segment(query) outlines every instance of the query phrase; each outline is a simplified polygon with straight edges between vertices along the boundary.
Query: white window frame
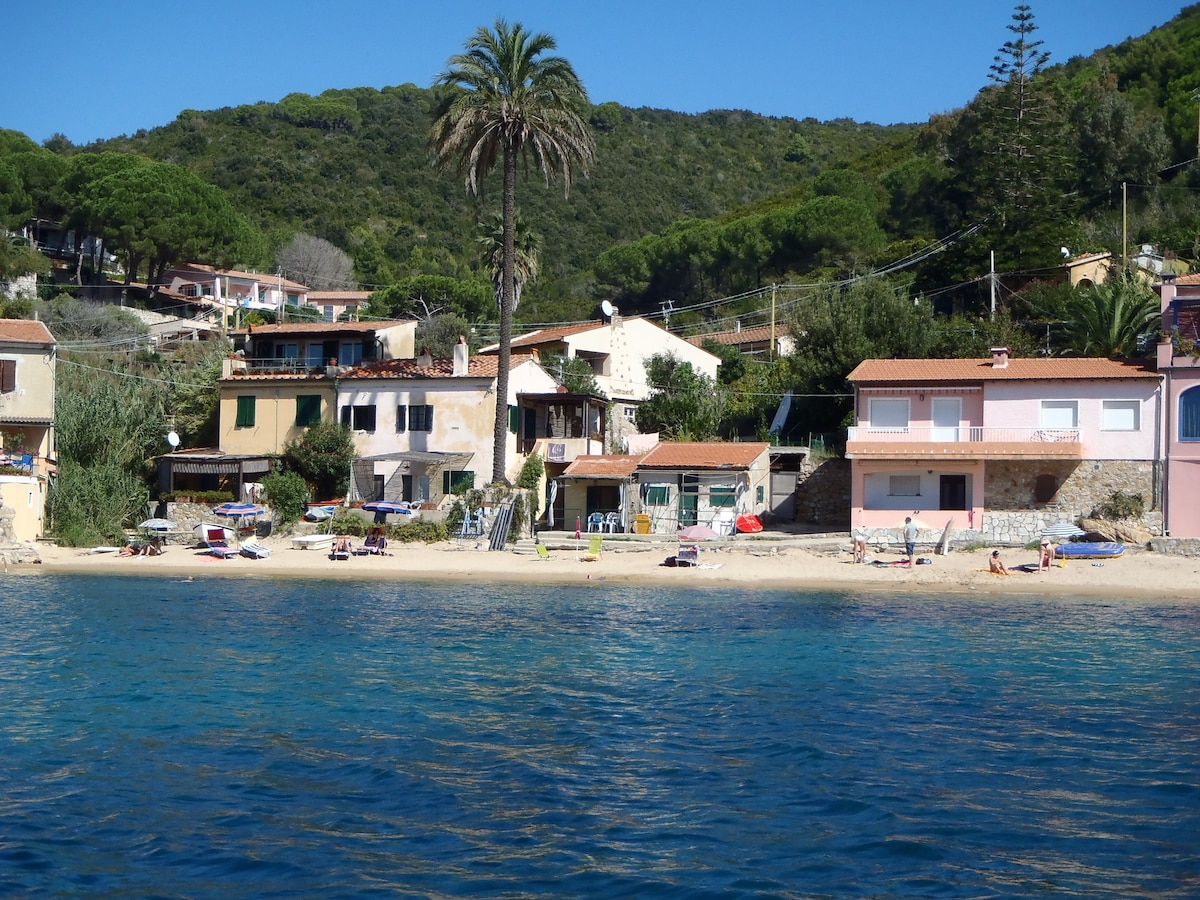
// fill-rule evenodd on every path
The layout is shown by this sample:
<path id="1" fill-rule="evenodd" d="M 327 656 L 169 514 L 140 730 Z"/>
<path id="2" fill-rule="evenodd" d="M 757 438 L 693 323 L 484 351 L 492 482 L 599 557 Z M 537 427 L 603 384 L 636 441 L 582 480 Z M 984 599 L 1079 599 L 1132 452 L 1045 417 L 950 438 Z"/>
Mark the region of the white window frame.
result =
<path id="1" fill-rule="evenodd" d="M 1136 432 L 1141 430 L 1141 401 L 1135 400 L 1103 400 L 1101 406 L 1101 431 L 1124 432 Z"/>
<path id="2" fill-rule="evenodd" d="M 868 399 L 868 429 L 877 432 L 892 432 L 901 433 L 907 431 L 911 422 L 911 398 L 905 397 L 898 398 L 890 397 L 874 397 Z M 903 404 L 903 424 L 899 424 L 898 412 Z M 885 410 L 891 409 L 891 413 L 885 414 Z"/>
<path id="3" fill-rule="evenodd" d="M 1077 429 L 1079 425 L 1079 400 L 1041 400 L 1040 405 L 1040 427 L 1046 429 Z M 1058 420 L 1059 415 L 1063 414 L 1069 411 L 1071 420 L 1069 424 Z"/>

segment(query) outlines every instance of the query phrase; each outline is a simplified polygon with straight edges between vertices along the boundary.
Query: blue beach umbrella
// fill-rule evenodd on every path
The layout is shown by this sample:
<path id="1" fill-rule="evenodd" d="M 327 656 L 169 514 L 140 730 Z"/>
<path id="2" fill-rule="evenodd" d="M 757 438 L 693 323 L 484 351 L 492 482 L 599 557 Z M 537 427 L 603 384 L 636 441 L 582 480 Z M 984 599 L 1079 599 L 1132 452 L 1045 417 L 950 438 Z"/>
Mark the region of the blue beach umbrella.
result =
<path id="1" fill-rule="evenodd" d="M 256 517 L 265 514 L 265 509 L 255 504 L 247 503 L 238 503 L 226 502 L 212 509 L 213 514 L 236 519 Z"/>
<path id="2" fill-rule="evenodd" d="M 394 501 L 380 500 L 363 503 L 362 510 L 375 513 L 375 520 L 377 524 L 383 524 L 388 514 L 412 515 L 413 511 L 407 503 Z"/>

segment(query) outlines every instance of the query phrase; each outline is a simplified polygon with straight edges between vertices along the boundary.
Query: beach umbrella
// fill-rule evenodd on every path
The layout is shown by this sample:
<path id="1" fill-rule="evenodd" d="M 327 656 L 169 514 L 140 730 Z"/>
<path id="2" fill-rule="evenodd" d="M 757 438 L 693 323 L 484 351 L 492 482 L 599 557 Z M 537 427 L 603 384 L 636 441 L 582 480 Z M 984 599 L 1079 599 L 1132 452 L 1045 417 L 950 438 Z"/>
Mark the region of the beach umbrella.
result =
<path id="1" fill-rule="evenodd" d="M 710 527 L 701 524 L 697 524 L 683 528 L 678 532 L 678 536 L 682 539 L 693 541 L 697 541 L 714 539 L 719 537 L 718 533 Z"/>
<path id="2" fill-rule="evenodd" d="M 364 503 L 362 507 L 364 511 L 388 514 L 411 514 L 412 510 L 407 503 L 394 501 L 380 500 Z"/>
<path id="3" fill-rule="evenodd" d="M 142 521 L 137 527 L 142 530 L 162 532 L 173 531 L 177 529 L 177 524 L 169 519 L 155 517 Z"/>
<path id="4" fill-rule="evenodd" d="M 1085 536 L 1086 532 L 1080 529 L 1072 523 L 1068 522 L 1060 522 L 1042 529 L 1041 537 L 1058 538 L 1069 538 Z"/>
<path id="5" fill-rule="evenodd" d="M 214 515 L 237 519 L 256 517 L 265 514 L 265 509 L 257 504 L 249 503 L 239 503 L 227 502 L 211 509 Z"/>

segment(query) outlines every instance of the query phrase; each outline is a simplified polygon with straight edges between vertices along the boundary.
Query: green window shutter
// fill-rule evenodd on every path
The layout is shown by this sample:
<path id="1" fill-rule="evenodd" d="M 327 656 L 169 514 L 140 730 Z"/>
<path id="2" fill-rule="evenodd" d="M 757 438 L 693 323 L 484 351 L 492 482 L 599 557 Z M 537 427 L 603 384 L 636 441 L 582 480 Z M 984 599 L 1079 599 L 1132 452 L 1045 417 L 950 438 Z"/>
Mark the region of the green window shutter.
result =
<path id="1" fill-rule="evenodd" d="M 321 409 L 321 397 L 317 395 L 299 395 L 296 399 L 296 419 L 295 424 L 300 427 L 307 427 L 319 422 Z"/>
<path id="2" fill-rule="evenodd" d="M 426 417 L 425 426 L 425 432 L 433 432 L 433 419 L 434 407 L 431 405 L 425 405 L 425 412 Z"/>
<path id="3" fill-rule="evenodd" d="M 342 405 L 340 418 L 341 424 L 345 427 L 350 428 L 352 424 L 352 407 L 348 404 L 343 406 Z"/>
<path id="4" fill-rule="evenodd" d="M 669 490 L 667 486 L 663 485 L 651 486 L 647 489 L 646 500 L 647 505 L 658 506 L 664 506 L 668 504 L 669 500 Z"/>
<path id="5" fill-rule="evenodd" d="M 396 432 L 401 433 L 405 432 L 407 427 L 407 405 L 401 404 L 397 406 L 396 417 Z"/>
<path id="6" fill-rule="evenodd" d="M 510 406 L 508 407 L 509 421 L 509 431 L 514 434 L 517 433 L 519 424 L 519 410 L 517 406 Z"/>
<path id="7" fill-rule="evenodd" d="M 253 427 L 255 423 L 256 399 L 253 395 L 247 396 L 243 395 L 237 397 L 236 427 Z"/>
<path id="8" fill-rule="evenodd" d="M 442 492 L 445 495 L 449 495 L 451 492 L 450 488 L 451 484 L 451 471 L 447 469 L 442 472 L 443 477 Z"/>
<path id="9" fill-rule="evenodd" d="M 709 492 L 709 506 L 715 508 L 730 508 L 734 507 L 736 502 L 735 489 L 730 487 L 710 487 Z"/>

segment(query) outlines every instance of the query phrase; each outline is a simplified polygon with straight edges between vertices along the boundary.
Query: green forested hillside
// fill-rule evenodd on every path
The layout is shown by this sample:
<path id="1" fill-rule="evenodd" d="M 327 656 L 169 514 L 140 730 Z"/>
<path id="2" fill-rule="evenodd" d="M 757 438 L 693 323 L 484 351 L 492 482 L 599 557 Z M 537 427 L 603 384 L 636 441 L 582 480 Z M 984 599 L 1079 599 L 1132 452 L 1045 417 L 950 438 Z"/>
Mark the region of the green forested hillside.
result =
<path id="1" fill-rule="evenodd" d="M 317 98 L 294 94 L 280 102 L 204 112 L 188 110 L 167 126 L 86 148 L 135 152 L 185 166 L 226 191 L 236 208 L 277 238 L 298 229 L 328 239 L 353 255 L 362 282 L 382 285 L 413 274 L 463 275 L 483 268 L 475 240 L 478 222 L 499 206 L 496 189 L 476 202 L 453 175 L 441 175 L 431 167 L 427 143 L 436 97 L 432 91 L 406 84 L 395 88 L 329 91 Z M 602 104 L 590 112 L 597 143 L 596 166 L 563 203 L 560 185 L 545 186 L 535 174 L 521 188 L 521 211 L 542 238 L 542 275 L 522 313 L 575 315 L 591 301 L 579 280 L 605 249 L 658 231 L 681 219 L 720 217 L 788 190 L 822 168 L 856 158 L 912 128 L 767 118 L 747 112 L 723 111 L 696 115 Z M 567 305 L 546 302 L 564 293 L 578 295 Z"/>

